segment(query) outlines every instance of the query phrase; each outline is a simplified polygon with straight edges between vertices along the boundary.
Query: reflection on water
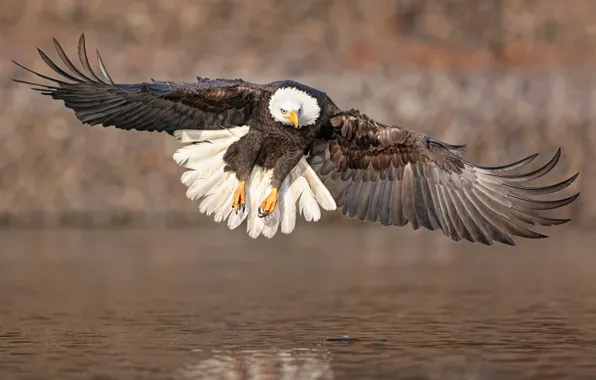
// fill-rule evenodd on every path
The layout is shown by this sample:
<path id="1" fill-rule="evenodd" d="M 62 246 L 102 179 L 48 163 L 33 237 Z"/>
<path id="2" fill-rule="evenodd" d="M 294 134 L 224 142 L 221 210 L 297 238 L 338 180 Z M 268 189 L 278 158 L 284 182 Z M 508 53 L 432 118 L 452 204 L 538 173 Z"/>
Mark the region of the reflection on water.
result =
<path id="1" fill-rule="evenodd" d="M 209 357 L 200 361 L 196 365 L 191 365 L 181 371 L 185 378 L 196 380 L 211 379 L 248 379 L 252 380 L 272 378 L 286 380 L 328 380 L 334 378 L 331 366 L 331 356 L 328 350 L 307 349 L 275 350 L 262 351 L 256 350 L 244 350 L 237 352 L 215 350 L 209 353 Z"/>
<path id="2" fill-rule="evenodd" d="M 436 234 L 355 224 L 355 228 L 303 225 L 291 236 L 253 241 L 242 232 L 219 229 L 95 231 L 0 231 L 0 378 L 53 379 L 87 378 L 100 379 L 402 379 L 596 379 L 596 257 L 592 249 L 596 236 L 559 230 L 559 235 L 548 240 L 520 241 L 517 248 L 450 243 Z M 328 341 L 346 335 L 354 339 Z"/>

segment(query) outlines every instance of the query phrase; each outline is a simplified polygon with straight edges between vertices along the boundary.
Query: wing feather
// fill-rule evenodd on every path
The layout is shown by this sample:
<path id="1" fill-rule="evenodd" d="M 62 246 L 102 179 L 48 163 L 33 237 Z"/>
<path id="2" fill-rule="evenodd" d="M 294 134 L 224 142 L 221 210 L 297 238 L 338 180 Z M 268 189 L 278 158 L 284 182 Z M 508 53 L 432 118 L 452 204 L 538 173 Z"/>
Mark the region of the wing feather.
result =
<path id="1" fill-rule="evenodd" d="M 556 193 L 566 188 L 576 180 L 578 174 L 556 184 L 534 187 L 525 185 L 526 182 L 540 178 L 551 172 L 560 160 L 561 149 L 545 164 L 534 170 L 520 173 L 516 170 L 526 168 L 538 155 L 534 154 L 511 164 L 496 166 L 479 166 L 465 161 L 462 156 L 466 146 L 448 144 L 411 130 L 379 123 L 354 110 L 339 113 L 332 117 L 327 130 L 323 131 L 311 149 L 310 164 L 346 215 L 386 225 L 402 226 L 409 223 L 415 229 L 422 227 L 431 230 L 439 229 L 454 241 L 466 240 L 491 245 L 497 242 L 514 246 L 513 236 L 536 239 L 548 237 L 530 229 L 525 225 L 559 225 L 570 221 L 546 216 L 540 213 L 564 207 L 575 201 L 579 194 L 553 200 L 540 199 L 536 196 Z"/>
<path id="2" fill-rule="evenodd" d="M 103 80 L 98 77 L 93 70 L 89 62 L 87 53 L 86 48 L 86 44 L 84 34 L 81 34 L 80 39 L 79 37 L 78 47 L 77 51 L 79 59 L 83 67 L 87 72 L 89 74 L 97 81 L 103 84 L 107 84 Z M 59 46 L 56 42 L 55 44 Z"/>
<path id="3" fill-rule="evenodd" d="M 39 48 L 38 52 L 42 59 L 61 79 L 53 78 L 34 71 L 16 62 L 18 66 L 53 84 L 41 84 L 15 79 L 14 81 L 34 86 L 34 89 L 57 100 L 62 100 L 67 108 L 72 109 L 79 120 L 85 124 L 109 126 L 127 130 L 157 131 L 170 133 L 182 129 L 208 129 L 227 128 L 239 125 L 248 125 L 255 116 L 255 106 L 260 95 L 270 90 L 270 87 L 253 84 L 236 79 L 232 80 L 217 79 L 213 80 L 201 78 L 194 83 L 156 81 L 133 84 L 115 84 L 97 50 L 97 59 L 103 78 L 94 72 L 89 62 L 84 35 L 82 34 L 78 43 L 78 57 L 83 70 L 77 68 L 68 57 L 56 39 L 53 39 L 55 49 L 65 68 L 61 67 Z"/>

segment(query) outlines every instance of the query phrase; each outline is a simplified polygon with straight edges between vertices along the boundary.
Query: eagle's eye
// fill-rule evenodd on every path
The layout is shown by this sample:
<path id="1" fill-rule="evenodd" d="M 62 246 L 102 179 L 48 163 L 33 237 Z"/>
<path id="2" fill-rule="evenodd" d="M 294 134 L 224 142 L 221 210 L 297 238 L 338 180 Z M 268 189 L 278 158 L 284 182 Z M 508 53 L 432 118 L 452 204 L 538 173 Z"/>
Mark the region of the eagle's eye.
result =
<path id="1" fill-rule="evenodd" d="M 288 111 L 284 109 L 280 109 L 281 113 L 285 115 L 285 113 L 286 115 Z"/>

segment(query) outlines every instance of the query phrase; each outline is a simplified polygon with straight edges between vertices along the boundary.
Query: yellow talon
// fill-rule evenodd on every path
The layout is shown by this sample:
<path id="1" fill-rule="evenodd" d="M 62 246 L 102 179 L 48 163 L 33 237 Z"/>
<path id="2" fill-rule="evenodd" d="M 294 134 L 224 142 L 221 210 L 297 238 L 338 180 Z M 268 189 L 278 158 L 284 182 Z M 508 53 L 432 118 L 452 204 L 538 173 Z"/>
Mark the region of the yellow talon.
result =
<path id="1" fill-rule="evenodd" d="M 245 181 L 241 181 L 243 182 L 240 182 L 233 196 L 232 203 L 232 207 L 234 210 L 237 215 L 240 209 L 244 212 L 245 208 L 246 197 L 245 186 Z"/>
<path id="2" fill-rule="evenodd" d="M 258 216 L 262 218 L 266 216 L 271 214 L 275 209 L 278 199 L 278 188 L 273 188 L 268 196 L 264 199 L 259 208 L 258 212 Z"/>

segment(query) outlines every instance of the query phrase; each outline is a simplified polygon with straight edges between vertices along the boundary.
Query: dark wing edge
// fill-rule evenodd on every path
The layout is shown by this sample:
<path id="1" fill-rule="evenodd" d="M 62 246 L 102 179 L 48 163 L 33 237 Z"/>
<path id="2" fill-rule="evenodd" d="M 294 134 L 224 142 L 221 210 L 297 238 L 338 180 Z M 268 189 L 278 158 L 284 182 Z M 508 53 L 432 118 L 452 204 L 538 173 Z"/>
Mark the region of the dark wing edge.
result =
<path id="1" fill-rule="evenodd" d="M 571 220 L 551 218 L 540 214 L 544 211 L 556 209 L 570 204 L 578 197 L 579 193 L 563 199 L 553 200 L 540 200 L 537 196 L 555 193 L 566 188 L 575 181 L 579 173 L 563 181 L 549 186 L 529 187 L 523 184 L 546 175 L 555 167 L 561 157 L 561 149 L 541 168 L 522 174 L 513 174 L 537 158 L 536 154 L 507 165 L 490 167 L 475 165 L 460 157 L 466 146 L 445 144 L 421 133 L 394 126 L 384 125 L 354 110 L 332 116 L 330 123 L 335 133 L 333 138 L 317 140 L 313 146 L 308 161 L 334 198 L 344 215 L 364 221 L 378 222 L 384 225 L 403 226 L 410 223 L 415 230 L 424 227 L 430 230 L 440 229 L 445 235 L 455 241 L 465 240 L 490 245 L 497 242 L 515 246 L 512 236 L 537 239 L 549 237 L 530 229 L 525 225 L 560 225 Z"/>
<path id="2" fill-rule="evenodd" d="M 253 107 L 257 96 L 265 89 L 261 86 L 255 85 L 237 79 L 231 80 L 217 79 L 213 80 L 201 79 L 196 83 L 156 81 L 136 84 L 117 84 L 112 80 L 98 51 L 96 55 L 102 78 L 94 72 L 88 60 L 84 34 L 81 34 L 78 44 L 78 56 L 83 70 L 79 70 L 68 57 L 56 39 L 52 39 L 58 55 L 70 73 L 54 63 L 41 49 L 37 49 L 42 59 L 52 70 L 64 78 L 58 79 L 38 73 L 14 61 L 16 65 L 43 79 L 53 82 L 53 84 L 42 84 L 16 79 L 12 81 L 34 86 L 31 88 L 55 99 L 64 101 L 65 106 L 73 110 L 77 118 L 84 124 L 110 126 L 127 130 L 153 131 L 170 133 L 182 129 L 216 129 L 248 124 L 253 114 Z"/>

